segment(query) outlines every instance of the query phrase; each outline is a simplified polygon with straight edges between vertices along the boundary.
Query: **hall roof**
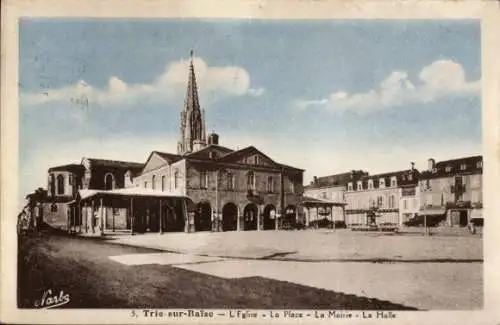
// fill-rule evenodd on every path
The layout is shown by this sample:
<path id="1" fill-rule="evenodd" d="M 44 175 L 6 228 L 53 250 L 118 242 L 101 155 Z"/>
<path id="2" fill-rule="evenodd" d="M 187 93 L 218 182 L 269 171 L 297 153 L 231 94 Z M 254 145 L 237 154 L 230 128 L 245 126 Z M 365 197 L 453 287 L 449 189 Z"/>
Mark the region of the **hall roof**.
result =
<path id="1" fill-rule="evenodd" d="M 144 164 L 142 163 L 125 161 L 113 160 L 94 158 L 84 158 L 86 159 L 90 162 L 92 166 L 102 167 L 106 167 L 122 169 L 142 169 L 142 168 Z"/>
<path id="2" fill-rule="evenodd" d="M 340 202 L 329 201 L 327 200 L 321 199 L 305 196 L 303 196 L 301 201 L 300 204 L 305 207 L 318 207 L 333 206 L 337 206 L 341 207 L 347 205 L 346 203 Z"/>
<path id="3" fill-rule="evenodd" d="M 67 164 L 65 165 L 55 166 L 48 169 L 49 172 L 58 171 L 65 171 L 78 172 L 83 171 L 84 167 L 80 164 Z"/>
<path id="4" fill-rule="evenodd" d="M 210 145 L 200 150 L 184 155 L 180 155 L 157 151 L 153 151 L 150 156 L 154 153 L 157 154 L 171 164 L 184 159 L 195 162 L 210 162 L 214 164 L 220 163 L 223 164 L 235 164 L 239 158 L 254 153 L 259 154 L 271 162 L 275 166 L 290 170 L 301 171 L 305 170 L 276 162 L 253 146 L 249 146 L 239 150 L 235 150 L 219 145 Z M 214 157 L 210 157 L 209 152 L 216 150 L 220 155 Z"/>
<path id="5" fill-rule="evenodd" d="M 137 196 L 144 197 L 156 197 L 185 198 L 186 196 L 181 194 L 181 193 L 169 191 L 168 192 L 150 189 L 146 188 L 134 187 L 128 188 L 122 188 L 110 190 L 96 190 L 82 189 L 78 191 L 77 199 L 84 200 L 92 197 L 101 196 L 112 196 L 133 197 Z"/>
<path id="6" fill-rule="evenodd" d="M 157 151 L 153 151 L 153 153 L 156 153 L 161 157 L 170 163 L 172 163 L 176 161 L 180 160 L 184 157 L 181 155 Z"/>

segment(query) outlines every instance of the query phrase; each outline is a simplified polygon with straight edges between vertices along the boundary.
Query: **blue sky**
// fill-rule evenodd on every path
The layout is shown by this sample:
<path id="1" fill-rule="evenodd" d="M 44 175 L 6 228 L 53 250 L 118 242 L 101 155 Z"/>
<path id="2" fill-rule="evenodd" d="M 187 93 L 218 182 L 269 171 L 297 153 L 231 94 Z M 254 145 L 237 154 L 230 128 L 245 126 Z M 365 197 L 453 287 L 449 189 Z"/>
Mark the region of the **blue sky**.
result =
<path id="1" fill-rule="evenodd" d="M 355 20 L 286 20 L 102 19 L 25 19 L 20 22 L 20 176 L 22 195 L 34 187 L 45 186 L 47 167 L 78 161 L 84 156 L 143 161 L 151 150 L 175 151 L 187 75 L 187 63 L 190 49 L 194 50 L 201 104 L 206 110 L 208 128 L 220 133 L 222 146 L 241 147 L 253 144 L 277 160 L 306 169 L 306 183 L 314 175 L 323 175 L 358 168 L 379 172 L 408 168 L 410 161 L 417 161 L 417 167 L 424 168 L 426 158 L 444 159 L 481 153 L 481 109 L 480 90 L 481 68 L 480 23 L 472 20 L 411 21 Z"/>

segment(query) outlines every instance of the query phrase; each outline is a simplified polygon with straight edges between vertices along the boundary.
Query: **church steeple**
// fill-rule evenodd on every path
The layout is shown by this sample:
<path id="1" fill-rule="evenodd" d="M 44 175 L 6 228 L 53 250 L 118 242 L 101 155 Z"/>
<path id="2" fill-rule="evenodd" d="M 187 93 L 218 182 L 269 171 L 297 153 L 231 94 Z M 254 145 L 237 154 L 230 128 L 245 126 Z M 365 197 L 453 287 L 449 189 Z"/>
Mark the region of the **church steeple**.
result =
<path id="1" fill-rule="evenodd" d="M 206 139 L 204 113 L 200 108 L 196 79 L 193 61 L 194 53 L 191 49 L 191 56 L 189 66 L 188 81 L 184 107 L 184 109 L 181 113 L 181 137 L 178 146 L 178 154 L 186 154 L 201 149 L 206 146 Z"/>

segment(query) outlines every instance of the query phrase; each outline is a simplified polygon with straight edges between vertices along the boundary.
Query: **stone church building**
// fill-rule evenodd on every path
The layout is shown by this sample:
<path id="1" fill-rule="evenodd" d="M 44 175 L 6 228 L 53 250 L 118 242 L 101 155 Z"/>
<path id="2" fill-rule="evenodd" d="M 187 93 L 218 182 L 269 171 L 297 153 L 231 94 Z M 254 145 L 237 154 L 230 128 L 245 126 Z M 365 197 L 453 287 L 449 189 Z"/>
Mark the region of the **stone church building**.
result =
<path id="1" fill-rule="evenodd" d="M 54 226 L 71 229 L 78 232 L 130 231 L 131 233 L 149 231 L 207 231 L 262 230 L 281 228 L 284 223 L 293 224 L 298 218 L 303 192 L 303 170 L 277 162 L 253 146 L 234 150 L 221 145 L 217 133 L 207 134 L 204 113 L 200 106 L 194 65 L 191 57 L 184 107 L 180 116 L 180 136 L 176 153 L 153 151 L 144 163 L 84 158 L 80 163 L 49 168 L 49 196 L 42 209 L 43 219 Z"/>
<path id="2" fill-rule="evenodd" d="M 199 231 L 212 230 L 217 231 L 237 230 L 276 229 L 275 216 L 283 216 L 282 220 L 295 221 L 298 213 L 298 208 L 303 192 L 303 174 L 304 170 L 279 163 L 252 146 L 237 150 L 230 149 L 219 143 L 219 135 L 213 133 L 206 135 L 205 116 L 200 106 L 194 66 L 191 59 L 184 109 L 181 113 L 180 128 L 180 136 L 176 154 L 154 151 L 147 160 L 141 173 L 133 181 L 134 187 L 177 193 L 189 197 L 196 206 L 194 218 L 190 225 L 190 230 Z"/>

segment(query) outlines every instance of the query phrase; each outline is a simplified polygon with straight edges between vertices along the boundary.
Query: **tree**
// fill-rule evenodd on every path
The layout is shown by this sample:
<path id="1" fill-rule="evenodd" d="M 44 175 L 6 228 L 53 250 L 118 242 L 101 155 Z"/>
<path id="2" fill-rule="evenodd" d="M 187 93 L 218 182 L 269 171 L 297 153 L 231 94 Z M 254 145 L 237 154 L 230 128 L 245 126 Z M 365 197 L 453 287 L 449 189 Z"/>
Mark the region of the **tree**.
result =
<path id="1" fill-rule="evenodd" d="M 27 212 L 28 210 L 30 222 L 29 220 L 30 227 L 36 226 L 37 227 L 37 229 L 40 224 L 41 220 L 34 220 L 33 216 L 34 208 L 40 203 L 44 202 L 47 198 L 47 190 L 44 189 L 40 187 L 40 188 L 36 189 L 33 193 L 27 194 L 26 197 L 27 202 L 24 208 L 22 209 Z"/>

